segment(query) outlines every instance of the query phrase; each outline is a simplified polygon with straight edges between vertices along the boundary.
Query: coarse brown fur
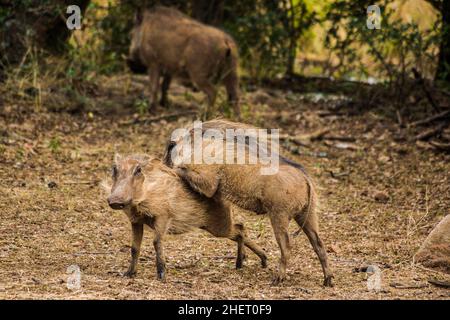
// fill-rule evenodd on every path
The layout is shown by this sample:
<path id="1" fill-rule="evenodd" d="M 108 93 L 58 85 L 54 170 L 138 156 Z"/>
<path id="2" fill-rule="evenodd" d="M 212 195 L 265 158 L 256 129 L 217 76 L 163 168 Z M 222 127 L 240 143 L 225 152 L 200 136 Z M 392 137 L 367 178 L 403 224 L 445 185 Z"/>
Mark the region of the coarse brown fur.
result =
<path id="1" fill-rule="evenodd" d="M 190 231 L 196 228 L 204 229 L 216 237 L 225 237 L 237 242 L 238 246 L 238 253 L 236 261 L 236 267 L 241 268 L 244 258 L 244 246 L 248 247 L 260 257 L 262 266 L 266 266 L 266 255 L 260 247 L 246 237 L 243 225 L 233 222 L 230 207 L 213 201 L 190 190 L 172 169 L 163 164 L 159 159 L 144 155 L 134 155 L 123 158 L 117 155 L 113 166 L 112 185 L 107 187 L 110 192 L 108 203 L 114 209 L 124 211 L 131 222 L 132 232 L 131 265 L 125 275 L 130 276 L 135 276 L 143 234 L 143 226 L 147 225 L 155 231 L 153 245 L 154 243 L 157 261 L 157 279 L 165 279 L 165 260 L 162 243 L 165 233 L 172 233 L 177 234 Z"/>
<path id="2" fill-rule="evenodd" d="M 197 192 L 222 204 L 230 202 L 244 209 L 258 213 L 269 215 L 276 239 L 281 251 L 281 256 L 278 273 L 273 282 L 277 284 L 284 280 L 286 275 L 286 267 L 290 254 L 290 242 L 288 228 L 290 220 L 294 219 L 307 236 L 321 263 L 324 275 L 324 286 L 332 286 L 332 274 L 328 264 L 326 250 L 319 236 L 318 229 L 318 219 L 316 211 L 316 191 L 312 180 L 301 165 L 280 156 L 279 170 L 274 175 L 261 175 L 261 164 L 233 164 L 183 164 L 175 165 L 172 156 L 172 150 L 180 140 L 169 142 L 164 159 L 165 163 L 175 168 L 177 173 Z M 214 120 L 203 123 L 202 127 L 203 131 L 213 128 L 223 132 L 228 129 L 252 128 L 246 124 L 231 122 L 224 120 Z M 203 139 L 203 147 L 207 146 L 212 140 Z M 248 147 L 245 152 L 249 153 Z M 192 128 L 189 132 L 193 134 Z"/>
<path id="3" fill-rule="evenodd" d="M 233 105 L 235 113 L 239 116 L 238 75 L 237 71 L 238 61 L 238 50 L 235 41 L 226 33 L 216 28 L 205 25 L 191 18 L 172 8 L 158 6 L 150 10 L 139 11 L 136 16 L 129 53 L 128 64 L 133 71 L 148 71 L 150 78 L 150 104 L 154 106 L 157 102 L 160 77 L 164 77 L 161 85 L 162 95 L 160 103 L 164 105 L 167 103 L 167 92 L 169 88 L 172 76 L 188 77 L 195 85 L 207 95 L 209 111 L 214 104 L 217 92 L 215 84 L 221 82 L 225 85 L 228 95 L 229 102 Z"/>

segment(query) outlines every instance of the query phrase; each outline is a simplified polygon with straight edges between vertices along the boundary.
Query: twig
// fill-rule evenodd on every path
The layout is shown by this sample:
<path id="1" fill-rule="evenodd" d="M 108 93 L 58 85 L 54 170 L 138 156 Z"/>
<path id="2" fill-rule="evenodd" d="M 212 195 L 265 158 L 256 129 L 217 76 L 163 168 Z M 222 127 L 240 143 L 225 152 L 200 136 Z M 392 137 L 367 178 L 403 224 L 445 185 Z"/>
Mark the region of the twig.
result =
<path id="1" fill-rule="evenodd" d="M 420 73 L 419 73 L 417 69 L 413 68 L 412 67 L 412 71 L 416 80 L 418 84 L 420 84 L 428 100 L 436 112 L 439 112 L 439 107 L 434 100 L 432 96 L 427 88 L 424 80 Z"/>
<path id="2" fill-rule="evenodd" d="M 70 185 L 84 184 L 87 185 L 92 184 L 96 184 L 101 181 L 99 180 L 95 180 L 91 181 L 71 181 L 63 182 L 63 184 Z"/>
<path id="3" fill-rule="evenodd" d="M 332 172 L 334 171 L 329 170 L 328 171 L 330 174 L 332 178 L 337 178 L 347 176 L 349 176 L 350 173 L 348 171 L 337 173 Z"/>
<path id="4" fill-rule="evenodd" d="M 400 109 L 397 109 L 396 111 L 397 121 L 400 127 L 404 127 L 404 122 Z"/>
<path id="5" fill-rule="evenodd" d="M 332 136 L 327 135 L 323 138 L 326 140 L 334 140 L 348 142 L 354 142 L 357 140 L 353 137 L 346 136 L 342 136 L 330 135 Z"/>
<path id="6" fill-rule="evenodd" d="M 301 151 L 299 147 L 290 146 L 288 145 L 284 145 L 284 146 L 287 150 L 293 154 L 298 155 L 302 155 L 314 157 L 319 158 L 327 158 L 329 157 L 327 152 L 315 152 Z"/>
<path id="7" fill-rule="evenodd" d="M 309 143 L 307 141 L 303 140 L 296 136 L 292 136 L 285 134 L 281 134 L 283 135 L 279 135 L 279 139 L 282 140 L 289 142 L 290 141 L 294 142 L 297 145 L 305 147 L 309 147 Z"/>
<path id="8" fill-rule="evenodd" d="M 115 253 L 112 252 L 83 252 L 79 253 L 75 253 L 74 255 L 76 256 L 89 255 L 111 255 Z"/>
<path id="9" fill-rule="evenodd" d="M 168 114 L 147 118 L 139 119 L 139 118 L 124 122 L 120 123 L 120 125 L 131 125 L 141 123 L 147 124 L 152 122 L 156 122 L 162 120 L 172 119 L 176 119 L 183 116 L 194 115 L 198 114 L 197 113 L 196 111 L 183 111 L 183 112 Z"/>

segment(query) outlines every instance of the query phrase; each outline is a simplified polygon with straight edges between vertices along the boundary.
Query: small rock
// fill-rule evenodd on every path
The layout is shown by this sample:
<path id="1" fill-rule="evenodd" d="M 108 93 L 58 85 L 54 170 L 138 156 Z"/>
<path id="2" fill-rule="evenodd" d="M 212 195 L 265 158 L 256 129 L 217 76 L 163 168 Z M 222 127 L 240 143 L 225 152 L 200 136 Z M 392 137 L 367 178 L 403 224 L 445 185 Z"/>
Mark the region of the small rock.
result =
<path id="1" fill-rule="evenodd" d="M 32 281 L 36 284 L 41 284 L 41 280 L 36 278 L 32 277 Z"/>
<path id="2" fill-rule="evenodd" d="M 382 191 L 377 191 L 374 195 L 374 199 L 378 202 L 383 203 L 387 203 L 389 199 L 389 198 L 388 194 Z"/>
<path id="3" fill-rule="evenodd" d="M 56 188 L 57 186 L 56 182 L 52 181 L 51 180 L 48 184 L 48 187 L 52 189 L 52 188 Z"/>
<path id="4" fill-rule="evenodd" d="M 378 157 L 378 161 L 382 163 L 386 163 L 390 161 L 390 157 L 385 155 L 382 155 Z"/>

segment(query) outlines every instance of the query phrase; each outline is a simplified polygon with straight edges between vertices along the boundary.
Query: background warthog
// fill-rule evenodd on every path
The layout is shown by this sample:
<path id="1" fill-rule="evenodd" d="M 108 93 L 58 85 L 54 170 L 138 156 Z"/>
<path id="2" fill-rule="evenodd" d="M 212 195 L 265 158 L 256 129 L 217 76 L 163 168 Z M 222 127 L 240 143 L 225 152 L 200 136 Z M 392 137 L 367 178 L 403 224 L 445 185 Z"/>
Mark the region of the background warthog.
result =
<path id="1" fill-rule="evenodd" d="M 204 229 L 217 237 L 225 237 L 237 242 L 238 246 L 238 253 L 236 261 L 236 267 L 241 268 L 244 257 L 244 245 L 249 248 L 260 257 L 262 266 L 266 267 L 266 255 L 260 247 L 246 237 L 243 225 L 233 223 L 231 212 L 229 206 L 215 202 L 191 191 L 172 169 L 163 164 L 160 160 L 146 155 L 134 155 L 123 158 L 117 155 L 112 170 L 112 186 L 105 186 L 111 191 L 107 201 L 112 209 L 125 211 L 131 223 L 132 231 L 131 263 L 125 276 L 135 276 L 136 268 L 143 236 L 143 225 L 147 225 L 155 231 L 153 242 L 156 254 L 158 279 L 165 279 L 165 261 L 163 250 L 162 241 L 166 233 L 183 233 L 196 228 Z"/>
<path id="2" fill-rule="evenodd" d="M 182 143 L 183 137 L 178 140 L 170 142 L 167 147 L 164 159 L 165 163 L 176 168 L 179 175 L 197 192 L 213 199 L 218 203 L 224 204 L 229 201 L 242 208 L 261 214 L 269 214 L 274 233 L 281 252 L 281 256 L 278 273 L 274 279 L 274 284 L 278 284 L 286 278 L 286 267 L 290 254 L 290 239 L 288 231 L 288 226 L 291 219 L 295 220 L 307 236 L 321 263 L 324 275 L 324 286 L 332 286 L 332 274 L 328 265 L 327 254 L 318 232 L 318 218 L 315 210 L 316 204 L 316 194 L 313 182 L 301 165 L 280 156 L 279 170 L 275 175 L 261 175 L 261 164 L 237 164 L 236 158 L 233 164 L 182 164 L 176 165 L 178 159 L 173 159 L 173 148 L 177 147 L 177 143 Z M 220 120 L 214 120 L 203 123 L 203 131 L 211 128 L 220 129 L 223 133 L 227 129 L 249 128 L 248 125 Z M 204 137 L 203 142 L 203 148 L 213 141 Z M 246 158 L 249 153 L 248 142 L 246 148 Z M 189 134 L 193 135 L 193 129 Z M 224 150 L 224 160 L 226 155 Z"/>
<path id="3" fill-rule="evenodd" d="M 226 33 L 218 29 L 208 26 L 196 21 L 174 9 L 163 7 L 157 7 L 151 10 L 145 10 L 137 12 L 133 29 L 128 61 L 131 70 L 137 72 L 148 70 L 150 78 L 150 104 L 155 105 L 157 101 L 160 77 L 164 77 L 161 85 L 162 95 L 160 103 L 164 105 L 167 103 L 167 91 L 170 85 L 172 75 L 187 76 L 201 90 L 207 95 L 209 108 L 214 104 L 216 96 L 215 84 L 220 81 L 225 85 L 228 95 L 229 102 L 234 106 L 235 113 L 239 114 L 238 93 L 238 78 L 237 71 L 238 51 L 234 40 Z"/>

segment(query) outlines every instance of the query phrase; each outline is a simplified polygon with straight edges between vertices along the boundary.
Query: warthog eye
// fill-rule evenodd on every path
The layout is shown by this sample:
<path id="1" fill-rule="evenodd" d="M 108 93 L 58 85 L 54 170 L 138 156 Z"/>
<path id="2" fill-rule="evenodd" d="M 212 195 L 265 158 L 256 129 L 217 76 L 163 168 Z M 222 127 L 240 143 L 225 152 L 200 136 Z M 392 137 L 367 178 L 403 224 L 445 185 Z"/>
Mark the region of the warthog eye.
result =
<path id="1" fill-rule="evenodd" d="M 140 166 L 137 166 L 134 172 L 134 176 L 137 176 L 141 174 L 142 172 L 142 170 Z"/>
<path id="2" fill-rule="evenodd" d="M 117 166 L 115 165 L 113 165 L 111 169 L 112 173 L 112 175 L 114 178 L 117 177 L 118 171 Z"/>

